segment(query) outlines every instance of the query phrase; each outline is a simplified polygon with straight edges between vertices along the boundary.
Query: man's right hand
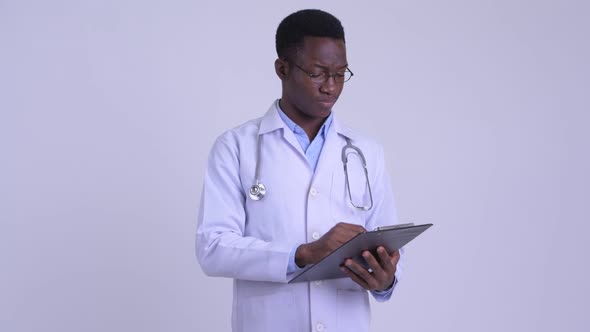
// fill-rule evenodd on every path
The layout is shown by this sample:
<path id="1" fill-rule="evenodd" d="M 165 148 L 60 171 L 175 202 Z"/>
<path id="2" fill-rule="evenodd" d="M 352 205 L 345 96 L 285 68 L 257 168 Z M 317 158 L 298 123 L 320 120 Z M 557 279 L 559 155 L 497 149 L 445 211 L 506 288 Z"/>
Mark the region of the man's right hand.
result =
<path id="1" fill-rule="evenodd" d="M 315 264 L 334 250 L 358 234 L 366 231 L 363 226 L 341 222 L 333 227 L 317 241 L 301 245 L 297 249 L 295 255 L 295 262 L 297 266 L 302 267 L 311 264 Z"/>

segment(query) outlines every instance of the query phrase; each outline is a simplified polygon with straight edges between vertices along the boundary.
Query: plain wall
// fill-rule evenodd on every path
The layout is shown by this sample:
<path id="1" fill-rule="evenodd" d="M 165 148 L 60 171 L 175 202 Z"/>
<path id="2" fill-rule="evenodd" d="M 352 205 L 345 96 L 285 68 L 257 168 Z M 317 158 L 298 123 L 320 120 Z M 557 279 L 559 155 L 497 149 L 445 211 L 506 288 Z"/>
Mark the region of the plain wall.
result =
<path id="1" fill-rule="evenodd" d="M 372 135 L 384 145 L 402 222 L 431 222 L 436 225 L 407 246 L 406 274 L 390 303 L 373 304 L 373 331 L 587 331 L 590 325 L 588 280 L 589 188 L 590 4 L 586 1 L 356 1 L 238 2 L 164 1 L 0 1 L 0 331 L 228 331 L 230 327 L 231 280 L 205 277 L 194 258 L 194 234 L 204 166 L 212 142 L 222 131 L 262 114 L 280 93 L 280 83 L 274 72 L 274 32 L 281 19 L 299 8 L 318 7 L 339 16 L 345 26 L 349 64 L 355 74 L 334 109 L 338 117 L 360 131 Z"/>

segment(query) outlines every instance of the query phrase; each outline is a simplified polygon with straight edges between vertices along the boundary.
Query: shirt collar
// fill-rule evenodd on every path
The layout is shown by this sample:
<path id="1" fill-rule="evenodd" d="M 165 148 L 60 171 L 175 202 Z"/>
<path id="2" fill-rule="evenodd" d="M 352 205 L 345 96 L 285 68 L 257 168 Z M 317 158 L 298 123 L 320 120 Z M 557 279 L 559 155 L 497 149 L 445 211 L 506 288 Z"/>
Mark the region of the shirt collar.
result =
<path id="1" fill-rule="evenodd" d="M 289 129 L 296 134 L 303 134 L 304 130 L 288 117 L 281 109 L 279 103 L 279 99 L 275 103 L 275 108 L 281 118 Z M 331 111 L 330 114 L 326 119 L 317 134 L 325 138 L 327 133 L 329 130 L 333 121 L 333 114 Z"/>
<path id="2" fill-rule="evenodd" d="M 283 121 L 280 115 L 281 110 L 278 106 L 280 100 L 275 100 L 261 120 L 258 133 L 259 135 L 268 133 L 282 128 L 292 130 L 287 125 L 285 121 Z M 331 131 L 336 133 L 354 140 L 356 136 L 355 132 L 340 123 L 332 112 L 324 124 L 327 125 L 323 134 L 327 136 Z"/>

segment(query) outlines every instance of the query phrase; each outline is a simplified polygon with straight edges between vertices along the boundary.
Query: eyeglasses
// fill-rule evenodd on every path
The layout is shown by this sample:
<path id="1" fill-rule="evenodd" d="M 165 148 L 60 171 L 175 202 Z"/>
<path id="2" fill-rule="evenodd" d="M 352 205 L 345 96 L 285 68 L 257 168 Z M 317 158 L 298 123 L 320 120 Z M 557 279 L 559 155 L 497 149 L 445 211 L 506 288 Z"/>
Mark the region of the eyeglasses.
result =
<path id="1" fill-rule="evenodd" d="M 293 62 L 289 62 L 306 74 L 310 79 L 313 83 L 322 84 L 328 80 L 331 76 L 336 83 L 343 83 L 349 80 L 354 75 L 352 71 L 347 67 L 345 70 L 334 73 L 330 73 L 326 71 L 318 72 L 309 72 L 300 66 Z"/>

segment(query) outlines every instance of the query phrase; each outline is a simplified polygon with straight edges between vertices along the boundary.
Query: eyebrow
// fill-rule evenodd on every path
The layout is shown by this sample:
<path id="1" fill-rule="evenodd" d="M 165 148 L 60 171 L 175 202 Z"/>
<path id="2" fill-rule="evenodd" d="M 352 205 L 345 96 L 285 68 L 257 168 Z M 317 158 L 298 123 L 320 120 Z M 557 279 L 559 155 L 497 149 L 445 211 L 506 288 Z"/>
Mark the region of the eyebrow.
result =
<path id="1" fill-rule="evenodd" d="M 315 64 L 312 66 L 319 68 L 328 70 L 329 68 L 330 67 L 317 64 Z M 348 68 L 348 63 L 342 66 L 337 68 L 338 69 L 344 69 Z"/>

